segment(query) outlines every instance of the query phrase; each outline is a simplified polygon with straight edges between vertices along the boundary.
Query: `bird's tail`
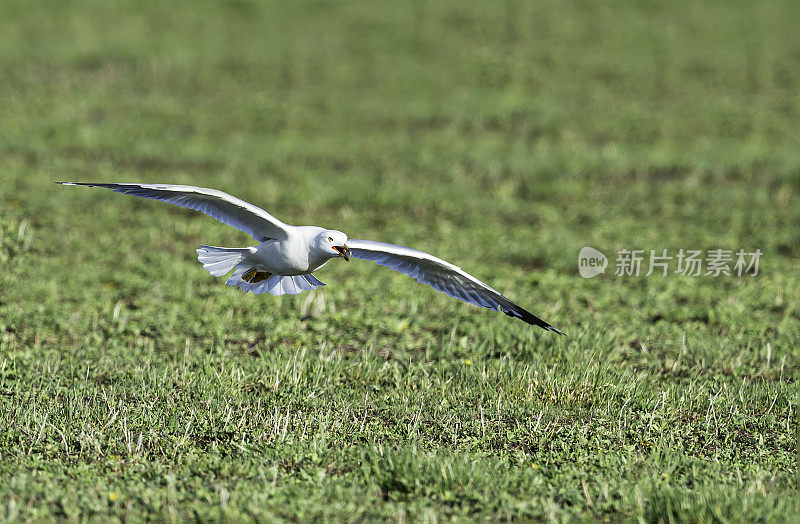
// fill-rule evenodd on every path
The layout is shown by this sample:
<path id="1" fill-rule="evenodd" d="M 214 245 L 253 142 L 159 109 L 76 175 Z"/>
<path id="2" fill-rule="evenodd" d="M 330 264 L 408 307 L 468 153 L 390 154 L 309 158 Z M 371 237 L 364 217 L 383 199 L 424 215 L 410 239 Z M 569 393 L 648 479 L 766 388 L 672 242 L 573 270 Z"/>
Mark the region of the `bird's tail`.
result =
<path id="1" fill-rule="evenodd" d="M 198 259 L 206 270 L 212 275 L 216 277 L 222 276 L 233 269 L 247 258 L 255 249 L 251 247 L 241 248 L 229 248 L 209 246 L 202 245 L 201 248 L 197 249 Z"/>
<path id="2" fill-rule="evenodd" d="M 207 246 L 203 245 L 197 251 L 199 260 L 210 274 L 216 277 L 222 276 L 235 269 L 234 273 L 226 280 L 226 285 L 239 287 L 245 291 L 250 291 L 256 294 L 268 292 L 274 295 L 291 294 L 297 294 L 303 291 L 308 291 L 326 285 L 310 274 L 291 276 L 272 275 L 268 273 L 258 271 L 257 263 L 247 259 L 249 255 L 255 253 L 255 248 L 230 248 Z"/>
<path id="3" fill-rule="evenodd" d="M 247 275 L 251 270 L 247 264 L 240 264 L 226 282 L 227 286 L 235 286 L 247 292 L 249 291 L 255 294 L 261 294 L 267 292 L 273 295 L 294 294 L 312 290 L 325 285 L 311 274 L 307 274 L 291 276 L 272 275 L 266 274 L 265 278 L 259 279 L 258 272 L 255 279 L 248 279 Z"/>

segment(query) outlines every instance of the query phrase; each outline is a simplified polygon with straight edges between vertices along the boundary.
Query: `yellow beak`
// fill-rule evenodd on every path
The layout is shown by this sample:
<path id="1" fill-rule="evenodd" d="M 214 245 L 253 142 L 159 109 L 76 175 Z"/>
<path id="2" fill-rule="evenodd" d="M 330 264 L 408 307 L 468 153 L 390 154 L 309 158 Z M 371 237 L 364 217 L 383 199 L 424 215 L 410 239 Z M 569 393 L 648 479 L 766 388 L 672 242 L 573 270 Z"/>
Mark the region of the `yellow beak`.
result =
<path id="1" fill-rule="evenodd" d="M 346 244 L 345 244 L 341 246 L 334 246 L 334 248 L 344 260 L 349 262 L 351 253 L 349 248 L 348 248 Z"/>

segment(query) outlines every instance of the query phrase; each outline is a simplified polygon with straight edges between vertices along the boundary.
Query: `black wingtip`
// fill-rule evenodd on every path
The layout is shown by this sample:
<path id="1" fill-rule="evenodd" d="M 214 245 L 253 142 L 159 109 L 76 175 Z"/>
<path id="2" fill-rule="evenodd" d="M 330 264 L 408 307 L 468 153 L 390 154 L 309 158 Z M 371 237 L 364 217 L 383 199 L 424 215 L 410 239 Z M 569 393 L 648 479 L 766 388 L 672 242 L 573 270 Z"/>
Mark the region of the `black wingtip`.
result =
<path id="1" fill-rule="evenodd" d="M 531 323 L 532 325 L 536 325 L 540 327 L 546 331 L 551 331 L 563 336 L 568 336 L 564 332 L 544 321 L 534 316 L 539 322 Z"/>
<path id="2" fill-rule="evenodd" d="M 506 307 L 500 306 L 499 310 L 510 317 L 517 318 L 531 325 L 537 326 L 547 331 L 552 331 L 562 336 L 566 336 L 566 334 L 523 308 L 515 304 L 511 303 L 510 307 Z"/>

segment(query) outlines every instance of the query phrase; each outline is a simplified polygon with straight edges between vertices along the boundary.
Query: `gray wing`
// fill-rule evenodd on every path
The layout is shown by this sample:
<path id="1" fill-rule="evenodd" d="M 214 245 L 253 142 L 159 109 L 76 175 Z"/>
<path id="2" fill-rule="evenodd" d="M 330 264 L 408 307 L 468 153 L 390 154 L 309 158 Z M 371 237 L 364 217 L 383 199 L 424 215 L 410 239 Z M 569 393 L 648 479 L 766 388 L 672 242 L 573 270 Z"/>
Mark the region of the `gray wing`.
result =
<path id="1" fill-rule="evenodd" d="M 199 211 L 214 218 L 219 221 L 251 235 L 260 242 L 270 239 L 285 239 L 287 228 L 291 227 L 272 216 L 263 209 L 221 191 L 213 189 L 182 185 L 159 184 L 117 183 L 79 183 L 65 182 L 59 184 L 107 188 L 117 192 L 139 197 L 148 198 Z"/>
<path id="2" fill-rule="evenodd" d="M 352 257 L 372 261 L 413 277 L 420 283 L 428 284 L 437 290 L 468 303 L 499 311 L 528 323 L 564 335 L 561 331 L 511 301 L 500 293 L 456 266 L 422 251 L 402 246 L 367 240 L 348 240 L 347 244 Z"/>

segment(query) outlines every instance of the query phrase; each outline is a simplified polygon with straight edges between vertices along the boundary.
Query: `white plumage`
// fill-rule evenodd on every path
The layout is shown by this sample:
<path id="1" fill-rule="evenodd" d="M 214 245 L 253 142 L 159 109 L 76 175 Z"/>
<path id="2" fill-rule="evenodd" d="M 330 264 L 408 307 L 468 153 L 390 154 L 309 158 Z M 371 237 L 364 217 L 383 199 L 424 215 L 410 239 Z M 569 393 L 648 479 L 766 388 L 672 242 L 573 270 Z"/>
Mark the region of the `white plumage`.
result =
<path id="1" fill-rule="evenodd" d="M 62 185 L 77 185 L 106 188 L 129 195 L 157 200 L 199 211 L 253 236 L 261 244 L 243 248 L 231 248 L 204 246 L 197 250 L 199 260 L 211 275 L 219 277 L 233 271 L 225 284 L 258 294 L 268 292 L 274 295 L 295 294 L 325 285 L 311 274 L 333 258 L 341 257 L 348 261 L 350 257 L 372 261 L 400 272 L 451 296 L 472 304 L 496 310 L 547 330 L 562 334 L 559 330 L 511 301 L 500 293 L 456 266 L 422 251 L 402 246 L 366 240 L 349 240 L 343 232 L 312 226 L 293 226 L 284 223 L 258 207 L 218 190 L 191 186 L 162 184 L 115 183 L 99 184 L 67 182 Z"/>

